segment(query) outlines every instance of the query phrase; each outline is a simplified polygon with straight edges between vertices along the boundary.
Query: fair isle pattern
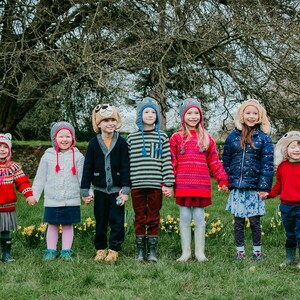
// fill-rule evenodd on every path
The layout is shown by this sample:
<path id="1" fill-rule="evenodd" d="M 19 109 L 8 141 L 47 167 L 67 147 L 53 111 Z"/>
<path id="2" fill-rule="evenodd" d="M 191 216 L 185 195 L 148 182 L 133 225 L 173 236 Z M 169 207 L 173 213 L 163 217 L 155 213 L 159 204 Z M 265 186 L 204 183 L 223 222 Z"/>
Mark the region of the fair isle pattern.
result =
<path id="1" fill-rule="evenodd" d="M 0 186 L 0 212 L 14 211 L 16 207 L 15 205 L 17 200 L 16 194 L 14 188 L 14 184 L 17 190 L 25 196 L 26 198 L 33 195 L 30 182 L 28 178 L 24 173 L 21 167 L 17 164 L 13 162 L 8 168 L 5 163 L 0 163 L 0 175 L 2 178 Z"/>
<path id="2" fill-rule="evenodd" d="M 211 181 L 210 172 L 219 184 L 220 185 L 228 185 L 228 177 L 224 169 L 220 160 L 219 160 L 215 142 L 209 134 L 209 146 L 207 150 L 203 152 L 199 151 L 197 140 L 196 130 L 191 130 L 192 137 L 184 143 L 184 152 L 182 153 L 182 148 L 183 138 L 179 132 L 173 134 L 170 140 L 172 163 L 176 180 L 175 183 L 175 197 L 200 197 L 211 198 Z"/>
<path id="3" fill-rule="evenodd" d="M 160 133 L 163 153 L 160 156 L 155 150 L 159 147 L 158 132 L 154 131 L 144 132 L 144 137 L 147 154 L 144 158 L 142 155 L 142 147 L 143 149 L 142 134 L 140 131 L 135 132 L 128 135 L 127 142 L 129 147 L 130 161 L 130 172 L 132 187 L 133 189 L 142 188 L 152 188 L 161 189 L 162 185 L 171 186 L 174 184 L 174 176 L 172 168 L 169 141 L 168 136 L 162 130 Z"/>

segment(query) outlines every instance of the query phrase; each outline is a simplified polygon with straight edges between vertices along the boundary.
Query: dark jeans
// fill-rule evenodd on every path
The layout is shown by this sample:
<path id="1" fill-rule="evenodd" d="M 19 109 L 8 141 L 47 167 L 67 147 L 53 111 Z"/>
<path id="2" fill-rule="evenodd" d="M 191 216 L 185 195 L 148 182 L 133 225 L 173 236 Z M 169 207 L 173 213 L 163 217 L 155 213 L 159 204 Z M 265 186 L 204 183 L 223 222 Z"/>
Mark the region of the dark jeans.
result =
<path id="1" fill-rule="evenodd" d="M 160 216 L 159 212 L 162 206 L 162 190 L 158 189 L 134 189 L 131 191 L 132 199 L 132 203 L 135 214 L 135 235 L 145 235 L 146 233 L 150 236 L 158 235 L 159 232 Z"/>
<path id="2" fill-rule="evenodd" d="M 96 232 L 94 242 L 95 247 L 97 250 L 109 248 L 115 251 L 121 251 L 121 246 L 124 240 L 124 206 L 118 206 L 116 203 L 116 198 L 118 197 L 118 193 L 108 194 L 95 190 L 94 193 L 94 212 L 96 223 Z M 107 243 L 108 239 L 107 235 L 108 223 L 110 227 L 110 232 L 109 243 Z"/>
<path id="3" fill-rule="evenodd" d="M 298 242 L 298 246 L 300 249 L 300 206 L 295 206 L 283 204 L 280 204 L 280 207 L 282 222 L 284 226 L 286 235 L 286 242 L 285 246 L 288 248 L 292 248 L 296 247 Z"/>
<path id="4" fill-rule="evenodd" d="M 252 216 L 254 217 L 249 217 L 250 222 L 250 226 L 252 233 L 252 238 L 253 246 L 260 246 L 261 244 L 261 231 L 260 220 L 260 216 Z M 244 246 L 244 234 L 245 222 L 245 218 L 241 218 L 235 217 L 234 220 L 235 221 L 234 226 L 234 233 L 236 245 L 237 247 L 241 247 Z"/>

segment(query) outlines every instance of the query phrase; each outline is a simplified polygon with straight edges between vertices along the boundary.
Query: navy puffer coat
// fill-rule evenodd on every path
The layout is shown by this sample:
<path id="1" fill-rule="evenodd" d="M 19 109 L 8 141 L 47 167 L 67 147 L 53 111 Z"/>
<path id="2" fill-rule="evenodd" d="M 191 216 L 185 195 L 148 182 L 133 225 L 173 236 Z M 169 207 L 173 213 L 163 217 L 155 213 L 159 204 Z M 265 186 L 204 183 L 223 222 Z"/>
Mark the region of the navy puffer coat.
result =
<path id="1" fill-rule="evenodd" d="M 241 131 L 236 129 L 231 133 L 230 133 L 225 142 L 223 156 L 223 162 L 224 168 L 229 177 L 229 189 L 253 189 L 259 191 L 270 191 L 272 185 L 272 181 L 274 173 L 273 160 L 274 150 L 271 137 L 263 132 L 259 129 L 256 130 L 253 135 L 253 143 L 256 149 L 251 148 L 250 144 L 246 144 L 246 149 L 241 149 L 240 138 Z"/>

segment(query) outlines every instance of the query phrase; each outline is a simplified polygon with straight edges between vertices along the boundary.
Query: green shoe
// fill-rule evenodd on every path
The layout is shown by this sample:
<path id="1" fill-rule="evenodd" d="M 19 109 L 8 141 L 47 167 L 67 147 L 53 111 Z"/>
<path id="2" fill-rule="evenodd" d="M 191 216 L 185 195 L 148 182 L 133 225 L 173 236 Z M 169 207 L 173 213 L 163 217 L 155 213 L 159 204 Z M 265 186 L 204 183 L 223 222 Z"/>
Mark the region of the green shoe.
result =
<path id="1" fill-rule="evenodd" d="M 47 261 L 52 260 L 54 260 L 55 259 L 57 255 L 57 251 L 52 249 L 49 249 L 41 251 L 44 253 L 44 257 L 43 259 Z"/>
<path id="2" fill-rule="evenodd" d="M 71 249 L 67 249 L 69 250 L 61 250 L 60 254 L 60 258 L 66 261 L 71 261 L 73 260 L 72 255 L 73 257 L 74 251 Z"/>

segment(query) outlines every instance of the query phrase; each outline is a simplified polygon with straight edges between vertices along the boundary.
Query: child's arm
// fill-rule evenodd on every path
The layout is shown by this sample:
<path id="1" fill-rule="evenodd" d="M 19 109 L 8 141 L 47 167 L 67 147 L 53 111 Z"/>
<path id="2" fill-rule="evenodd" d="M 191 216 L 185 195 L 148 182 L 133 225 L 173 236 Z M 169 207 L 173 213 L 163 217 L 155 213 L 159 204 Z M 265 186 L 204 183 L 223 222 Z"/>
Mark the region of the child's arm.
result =
<path id="1" fill-rule="evenodd" d="M 42 156 L 37 170 L 36 175 L 34 179 L 32 187 L 33 191 L 33 195 L 38 202 L 40 198 L 45 186 L 47 174 L 47 171 L 48 169 L 46 160 L 44 156 Z"/>
<path id="2" fill-rule="evenodd" d="M 163 182 L 162 180 L 163 185 L 162 190 L 163 194 L 168 197 L 171 197 L 173 193 L 173 187 L 175 180 L 172 163 L 171 159 L 170 144 L 169 140 L 166 134 L 162 134 L 163 139 L 163 143 L 162 147 L 163 151 L 162 158 L 162 176 Z"/>

